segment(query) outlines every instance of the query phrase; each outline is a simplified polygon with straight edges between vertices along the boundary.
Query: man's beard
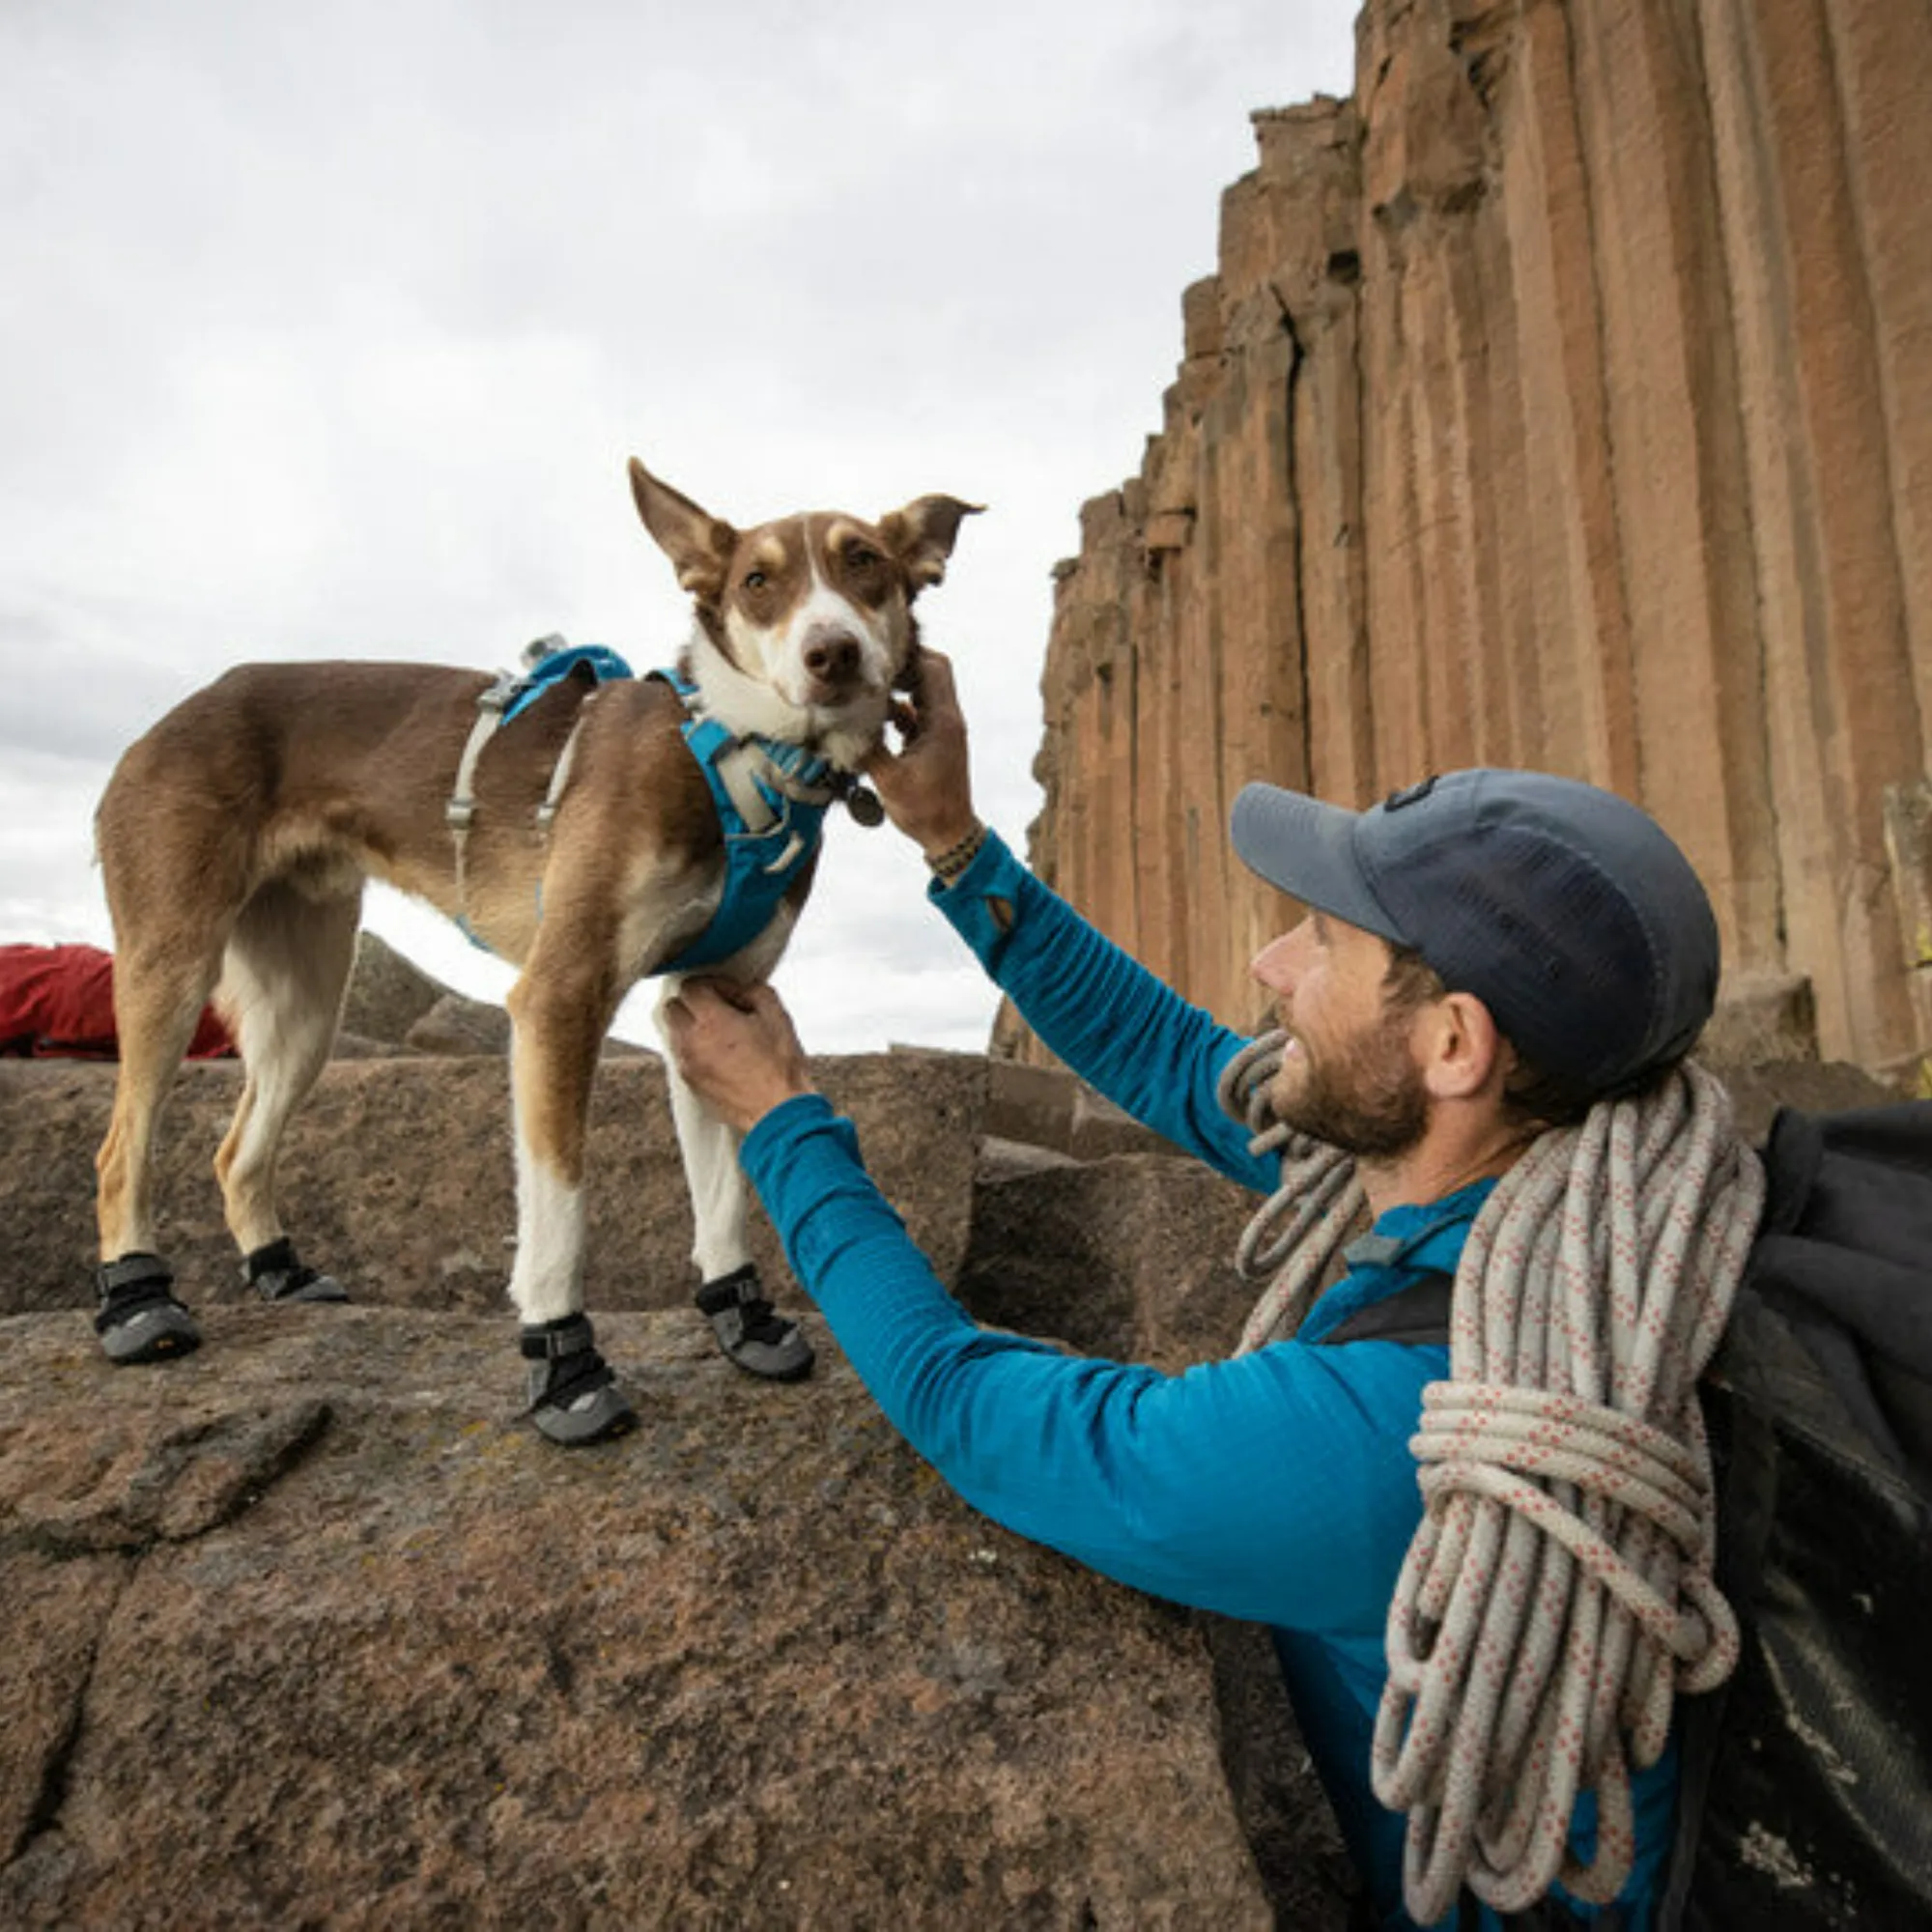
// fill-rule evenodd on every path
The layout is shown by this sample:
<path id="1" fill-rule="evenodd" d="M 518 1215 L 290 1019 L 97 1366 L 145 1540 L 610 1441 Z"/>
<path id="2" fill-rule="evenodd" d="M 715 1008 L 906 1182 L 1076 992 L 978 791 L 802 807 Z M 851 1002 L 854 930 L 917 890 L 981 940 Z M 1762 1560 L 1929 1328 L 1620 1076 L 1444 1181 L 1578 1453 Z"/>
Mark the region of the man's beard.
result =
<path id="1" fill-rule="evenodd" d="M 1421 1074 L 1410 1056 L 1407 1042 L 1412 1012 L 1391 1012 L 1347 1046 L 1334 1048 L 1317 1060 L 1301 1040 L 1302 1076 L 1292 1092 L 1283 1093 L 1278 1082 L 1270 1096 L 1277 1119 L 1288 1126 L 1359 1158 L 1387 1162 L 1408 1153 L 1422 1139 L 1428 1124 L 1428 1094 Z"/>

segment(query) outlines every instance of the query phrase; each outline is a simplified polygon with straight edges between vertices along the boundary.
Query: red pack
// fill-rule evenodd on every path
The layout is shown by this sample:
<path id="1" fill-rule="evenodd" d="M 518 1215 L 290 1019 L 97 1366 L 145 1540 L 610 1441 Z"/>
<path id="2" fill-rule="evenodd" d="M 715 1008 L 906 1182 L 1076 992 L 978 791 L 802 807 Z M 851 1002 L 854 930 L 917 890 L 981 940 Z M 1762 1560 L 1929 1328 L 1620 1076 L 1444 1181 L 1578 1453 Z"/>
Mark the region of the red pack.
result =
<path id="1" fill-rule="evenodd" d="M 18 1057 L 61 1057 L 112 1060 L 119 1056 L 113 1002 L 111 953 L 83 944 L 42 945 L 0 945 L 0 1055 Z M 211 1009 L 204 1011 L 186 1054 L 191 1060 L 231 1056 L 236 1049 L 225 1028 Z"/>

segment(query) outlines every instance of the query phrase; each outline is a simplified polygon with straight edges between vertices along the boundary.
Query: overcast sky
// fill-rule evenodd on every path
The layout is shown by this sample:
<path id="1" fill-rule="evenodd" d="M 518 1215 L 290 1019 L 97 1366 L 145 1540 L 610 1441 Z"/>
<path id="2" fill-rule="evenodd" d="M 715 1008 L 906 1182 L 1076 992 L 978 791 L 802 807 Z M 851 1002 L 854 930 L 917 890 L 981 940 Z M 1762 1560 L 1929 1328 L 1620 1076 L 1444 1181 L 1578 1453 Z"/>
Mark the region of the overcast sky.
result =
<path id="1" fill-rule="evenodd" d="M 672 658 L 690 624 L 668 564 L 638 525 L 623 472 L 630 453 L 719 515 L 745 525 L 808 506 L 876 515 L 929 491 L 987 504 L 963 529 L 948 582 L 921 601 L 924 635 L 959 665 L 982 810 L 1019 846 L 1039 801 L 1032 781 L 1053 561 L 1077 550 L 1079 504 L 1134 474 L 1180 353 L 1180 292 L 1214 267 L 1220 191 L 1254 164 L 1250 111 L 1351 90 L 1353 5 L 1338 0 L 0 0 L 0 939 L 110 941 L 90 818 L 115 756 L 169 705 L 229 665 L 253 658 L 403 657 L 496 668 L 542 633 L 611 645 L 640 670 Z M 994 1000 L 923 895 L 923 871 L 910 846 L 834 812 L 817 893 L 779 980 L 811 1051 L 984 1045 Z M 451 985 L 499 999 L 511 976 L 424 910 L 372 890 L 366 922 Z M 617 1031 L 649 1039 L 647 993 L 628 1002 Z"/>

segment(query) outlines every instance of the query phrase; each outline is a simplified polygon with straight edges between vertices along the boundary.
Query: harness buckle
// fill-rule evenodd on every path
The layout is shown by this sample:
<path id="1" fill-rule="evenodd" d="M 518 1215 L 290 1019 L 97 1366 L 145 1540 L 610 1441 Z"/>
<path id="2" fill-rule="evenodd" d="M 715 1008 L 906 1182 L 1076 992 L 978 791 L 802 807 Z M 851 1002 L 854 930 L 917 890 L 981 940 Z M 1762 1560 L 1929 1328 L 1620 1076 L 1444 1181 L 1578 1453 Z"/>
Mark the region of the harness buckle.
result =
<path id="1" fill-rule="evenodd" d="M 470 829 L 474 813 L 474 805 L 472 799 L 452 797 L 447 803 L 445 809 L 446 823 L 453 832 L 466 833 Z"/>

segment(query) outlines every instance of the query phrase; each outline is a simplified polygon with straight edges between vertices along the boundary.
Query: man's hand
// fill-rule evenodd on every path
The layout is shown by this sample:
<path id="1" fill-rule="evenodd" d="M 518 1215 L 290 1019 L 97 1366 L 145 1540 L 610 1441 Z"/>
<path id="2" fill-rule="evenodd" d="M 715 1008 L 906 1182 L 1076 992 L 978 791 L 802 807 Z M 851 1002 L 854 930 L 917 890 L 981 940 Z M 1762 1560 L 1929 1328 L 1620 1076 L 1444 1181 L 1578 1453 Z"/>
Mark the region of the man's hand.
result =
<path id="1" fill-rule="evenodd" d="M 900 733 L 901 750 L 895 754 L 881 745 L 864 768 L 895 826 L 918 842 L 930 860 L 971 836 L 979 826 L 972 802 L 966 722 L 959 706 L 950 659 L 928 648 L 921 653 L 919 685 L 910 697 L 895 702 L 893 719 Z"/>
<path id="2" fill-rule="evenodd" d="M 663 1032 L 681 1074 L 719 1118 L 742 1135 L 784 1099 L 812 1091 L 807 1061 L 787 1012 L 776 993 L 766 984 L 748 986 L 712 977 L 689 979 L 662 1010 Z"/>

